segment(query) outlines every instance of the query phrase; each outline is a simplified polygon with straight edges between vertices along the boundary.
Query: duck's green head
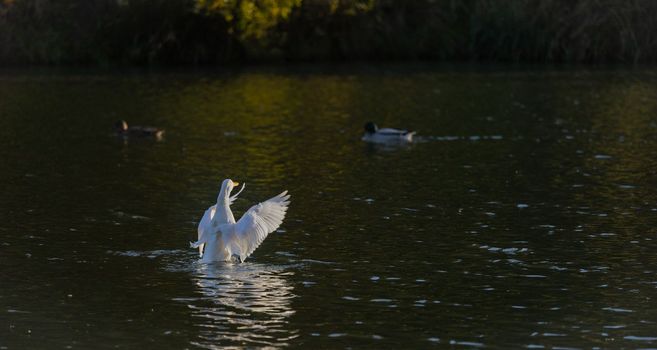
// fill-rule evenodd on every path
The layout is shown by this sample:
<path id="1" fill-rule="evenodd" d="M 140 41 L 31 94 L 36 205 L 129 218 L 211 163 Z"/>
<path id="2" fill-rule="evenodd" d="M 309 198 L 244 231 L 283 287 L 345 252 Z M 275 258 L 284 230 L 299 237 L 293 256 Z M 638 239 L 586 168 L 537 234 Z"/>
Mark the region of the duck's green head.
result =
<path id="1" fill-rule="evenodd" d="M 370 121 L 371 122 L 367 122 L 364 127 L 365 131 L 370 134 L 376 133 L 378 129 L 378 126 L 374 123 Z"/>

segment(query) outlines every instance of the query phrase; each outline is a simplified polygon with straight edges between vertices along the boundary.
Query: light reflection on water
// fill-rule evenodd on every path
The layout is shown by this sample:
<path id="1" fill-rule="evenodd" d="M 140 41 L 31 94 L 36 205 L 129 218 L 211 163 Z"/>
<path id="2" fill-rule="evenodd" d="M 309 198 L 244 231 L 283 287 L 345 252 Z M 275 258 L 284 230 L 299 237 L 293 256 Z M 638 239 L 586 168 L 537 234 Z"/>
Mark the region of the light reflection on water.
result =
<path id="1" fill-rule="evenodd" d="M 204 348 L 215 349 L 224 348 L 228 346 L 264 346 L 281 347 L 289 345 L 289 341 L 297 337 L 299 331 L 288 326 L 289 319 L 295 312 L 292 308 L 292 300 L 295 296 L 293 288 L 287 280 L 294 272 L 287 272 L 281 267 L 255 263 L 248 261 L 242 264 L 227 264 L 223 263 L 207 264 L 196 263 L 192 279 L 201 298 L 177 298 L 176 300 L 186 303 L 199 330 L 199 339 L 191 343 Z"/>
<path id="2" fill-rule="evenodd" d="M 261 68 L 229 73 L 45 74 L 0 78 L 0 163 L 0 216 L 0 326 L 0 348 L 93 347 L 97 344 L 124 348 L 189 347 L 423 348 L 427 347 L 554 348 L 655 347 L 656 269 L 657 157 L 657 71 L 479 69 L 446 70 L 423 66 L 351 67 L 330 69 Z M 187 243 L 195 237 L 196 222 L 214 199 L 224 176 L 249 183 L 233 207 L 237 217 L 251 205 L 288 189 L 293 200 L 281 230 L 272 234 L 244 265 L 201 265 Z M 383 126 L 418 130 L 418 143 L 401 146 L 374 145 L 361 142 L 363 123 L 369 119 Z M 116 139 L 109 130 L 116 119 L 166 128 L 163 141 Z"/>
<path id="3" fill-rule="evenodd" d="M 290 280 L 302 265 L 316 262 L 298 262 L 288 254 L 284 254 L 292 264 L 283 265 L 258 263 L 250 260 L 240 264 L 219 262 L 210 264 L 201 263 L 196 252 L 176 250 L 155 250 L 153 251 L 108 251 L 106 254 L 134 259 L 151 259 L 156 261 L 164 271 L 187 277 L 194 287 L 187 295 L 176 295 L 170 299 L 185 306 L 191 319 L 191 325 L 197 333 L 190 343 L 201 348 L 214 349 L 221 349 L 229 347 L 252 346 L 271 348 L 280 348 L 290 345 L 290 341 L 299 337 L 299 330 L 290 326 L 290 319 L 295 313 L 292 304 L 296 295 Z"/>

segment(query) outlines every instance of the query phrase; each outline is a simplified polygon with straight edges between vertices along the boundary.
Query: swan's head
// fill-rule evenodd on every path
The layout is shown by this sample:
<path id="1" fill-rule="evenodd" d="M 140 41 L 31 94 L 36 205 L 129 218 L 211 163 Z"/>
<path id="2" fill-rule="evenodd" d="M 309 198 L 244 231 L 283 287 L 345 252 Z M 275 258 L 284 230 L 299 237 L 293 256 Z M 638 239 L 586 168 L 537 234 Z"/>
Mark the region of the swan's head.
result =
<path id="1" fill-rule="evenodd" d="M 370 134 L 376 133 L 378 129 L 378 127 L 375 123 L 371 122 L 367 122 L 364 127 L 365 131 Z"/>
<path id="2" fill-rule="evenodd" d="M 120 120 L 116 122 L 115 122 L 114 126 L 116 131 L 119 132 L 124 132 L 128 130 L 128 125 L 126 121 L 124 120 Z"/>
<path id="3" fill-rule="evenodd" d="M 240 184 L 237 182 L 235 182 L 230 179 L 225 179 L 222 183 L 221 189 L 220 193 L 227 197 L 229 196 L 234 187 L 236 187 Z"/>

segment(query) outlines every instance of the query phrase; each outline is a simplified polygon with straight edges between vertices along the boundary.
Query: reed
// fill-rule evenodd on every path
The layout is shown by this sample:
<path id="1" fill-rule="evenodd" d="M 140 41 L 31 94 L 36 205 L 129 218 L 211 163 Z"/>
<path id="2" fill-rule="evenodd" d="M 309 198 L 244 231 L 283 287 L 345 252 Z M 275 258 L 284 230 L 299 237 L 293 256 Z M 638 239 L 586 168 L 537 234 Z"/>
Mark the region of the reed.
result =
<path id="1" fill-rule="evenodd" d="M 308 61 L 317 60 L 416 60 L 603 63 L 608 62 L 635 63 L 657 61 L 657 0 L 413 0 L 237 0 L 233 1 L 213 0 L 0 0 L 0 62 L 4 64 L 51 64 L 74 63 L 110 64 L 143 64 L 166 63 L 186 64 L 240 62 L 264 60 Z"/>

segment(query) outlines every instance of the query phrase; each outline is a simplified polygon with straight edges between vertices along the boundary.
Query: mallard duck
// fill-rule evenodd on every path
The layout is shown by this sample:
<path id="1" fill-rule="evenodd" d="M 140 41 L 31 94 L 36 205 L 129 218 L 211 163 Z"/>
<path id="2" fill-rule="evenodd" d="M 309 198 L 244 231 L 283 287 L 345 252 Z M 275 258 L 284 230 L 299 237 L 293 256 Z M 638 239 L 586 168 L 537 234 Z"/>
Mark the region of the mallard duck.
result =
<path id="1" fill-rule="evenodd" d="M 398 142 L 412 142 L 413 135 L 417 132 L 412 131 L 390 128 L 385 128 L 379 129 L 377 125 L 373 122 L 369 122 L 364 125 L 365 133 L 362 139 L 363 141 L 379 143 Z"/>
<path id="2" fill-rule="evenodd" d="M 153 137 L 157 139 L 161 139 L 164 134 L 164 130 L 159 128 L 154 127 L 134 126 L 129 127 L 127 122 L 124 120 L 119 120 L 114 125 L 116 133 L 122 136 L 147 137 Z"/>
<path id="3" fill-rule="evenodd" d="M 229 179 L 224 179 L 217 199 L 217 203 L 206 210 L 198 226 L 198 241 L 189 243 L 192 248 L 198 248 L 202 262 L 208 263 L 215 261 L 237 261 L 242 262 L 253 253 L 258 246 L 264 241 L 268 234 L 276 230 L 281 224 L 285 216 L 289 203 L 290 197 L 286 191 L 268 200 L 253 206 L 236 222 L 230 207 L 232 203 L 242 191 L 244 187 L 235 195 L 231 197 L 230 192 L 240 184 Z"/>

